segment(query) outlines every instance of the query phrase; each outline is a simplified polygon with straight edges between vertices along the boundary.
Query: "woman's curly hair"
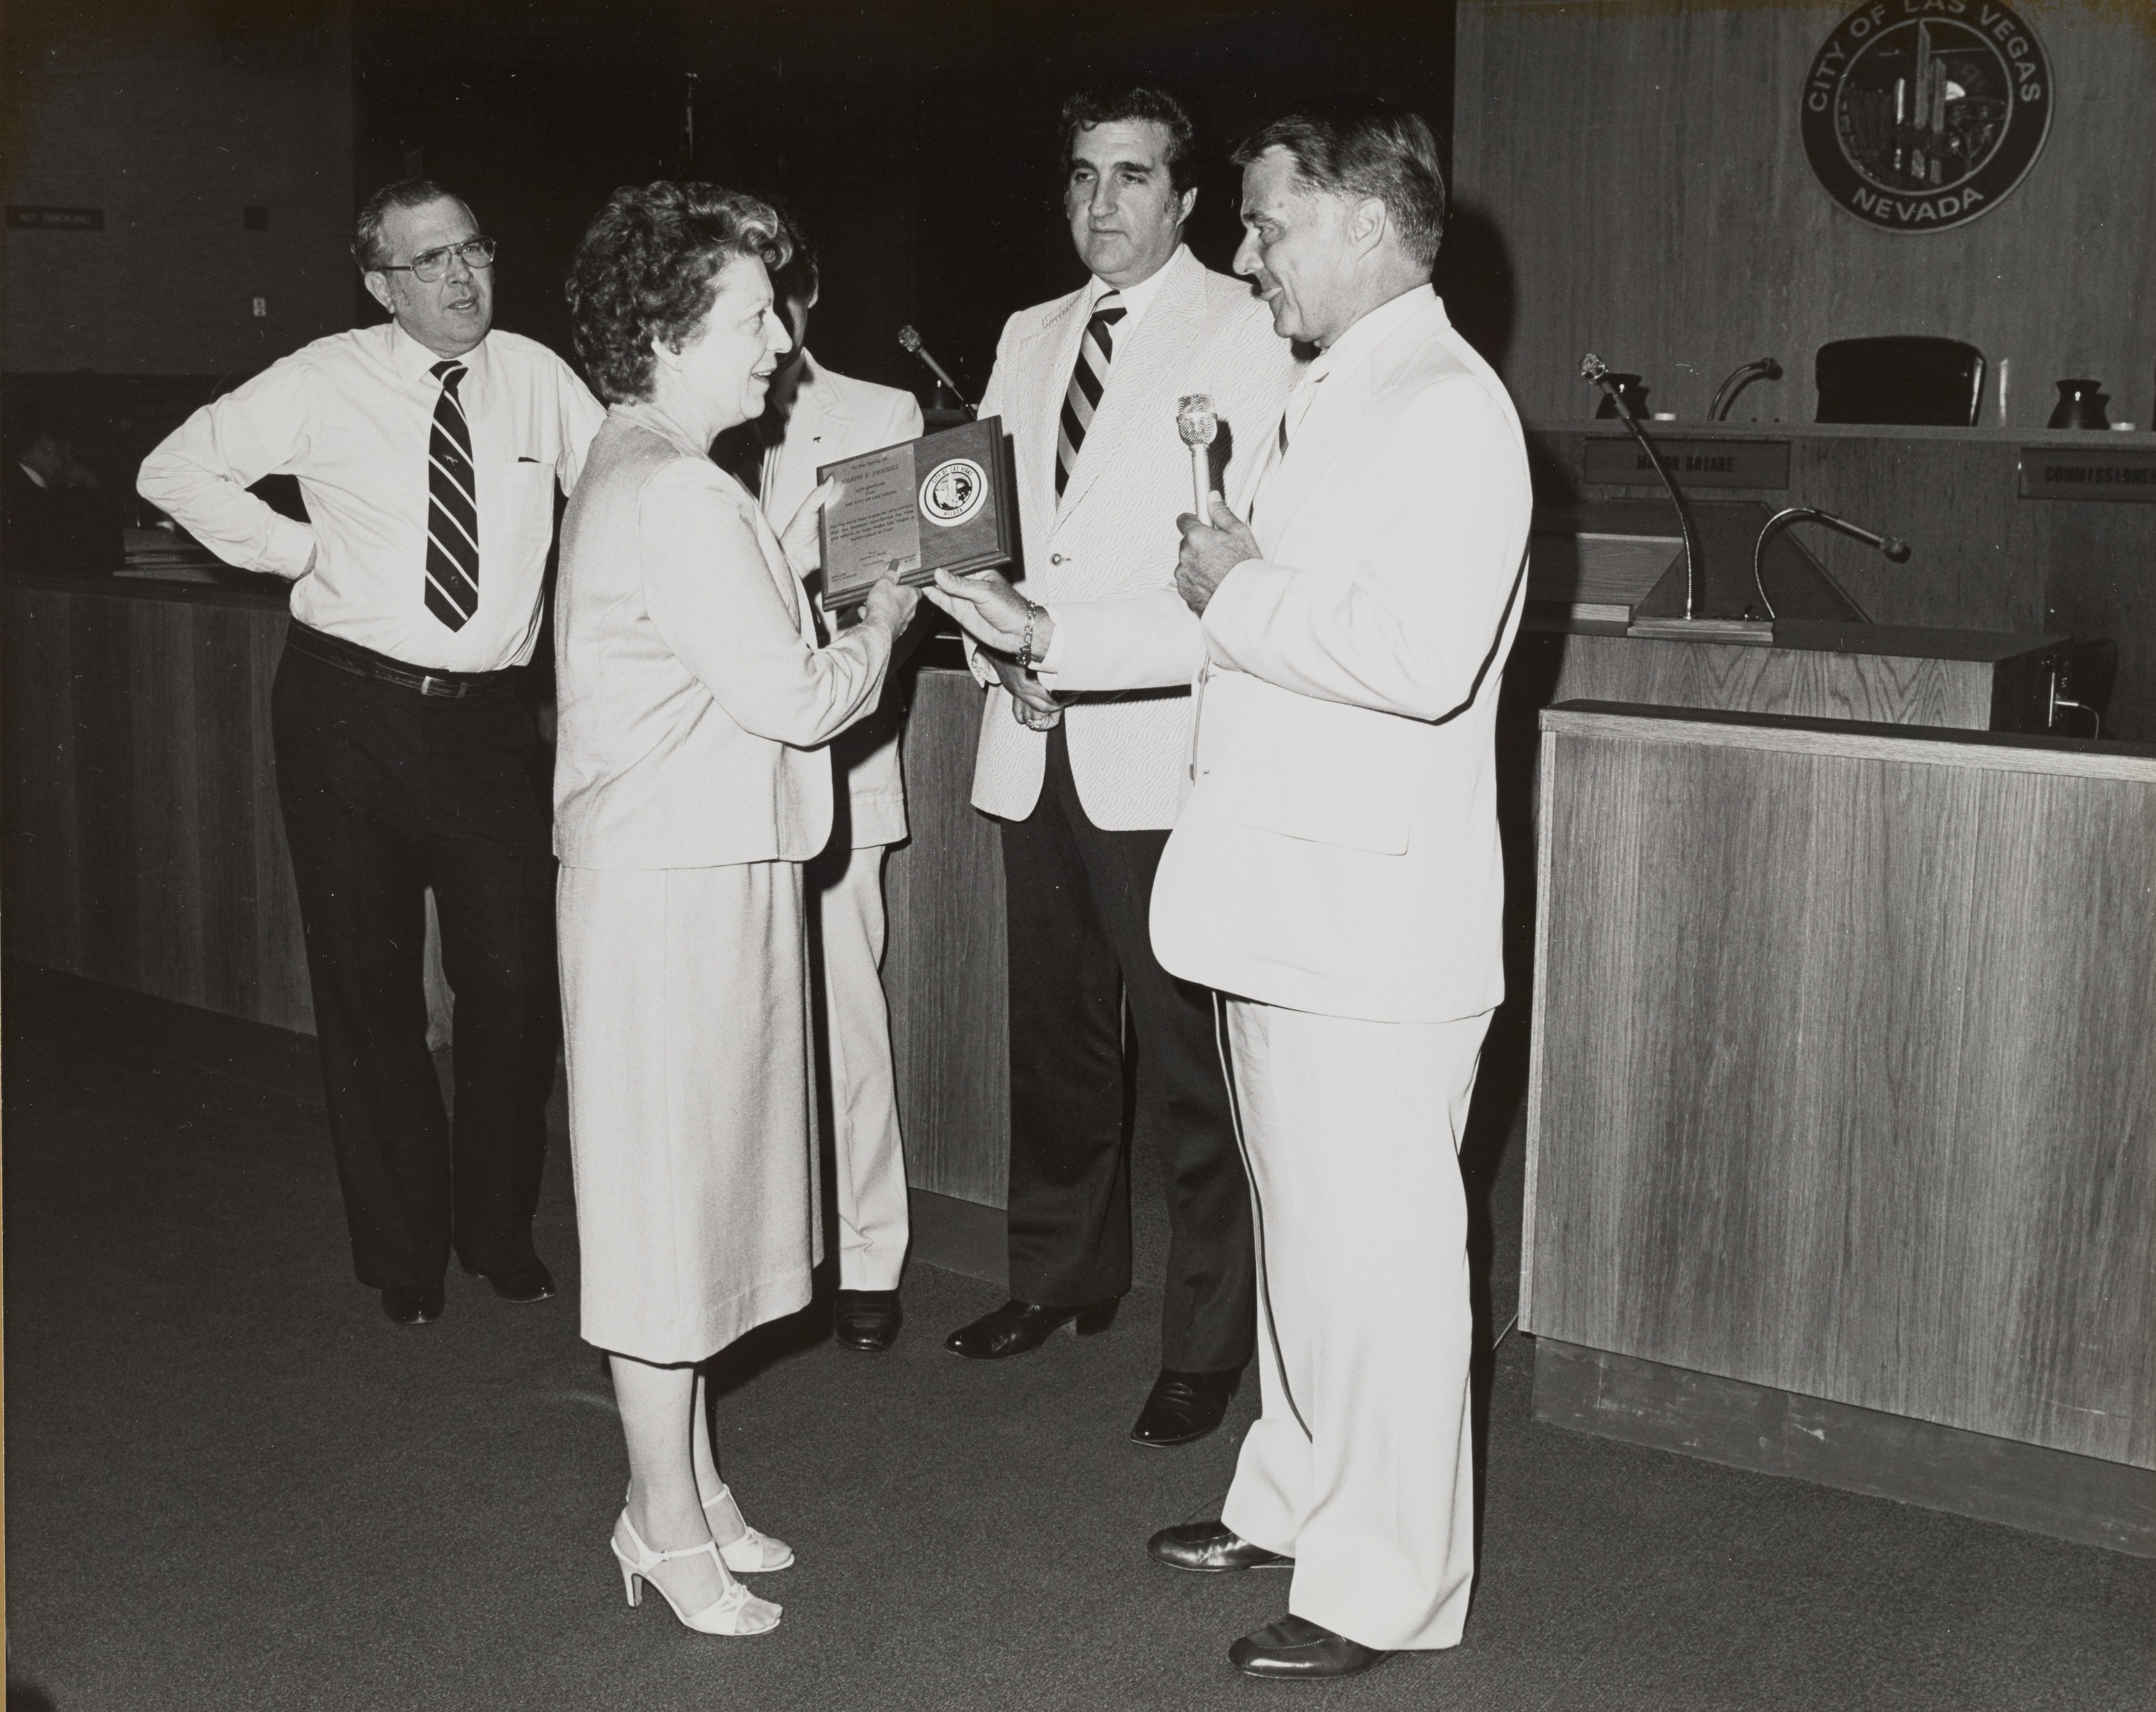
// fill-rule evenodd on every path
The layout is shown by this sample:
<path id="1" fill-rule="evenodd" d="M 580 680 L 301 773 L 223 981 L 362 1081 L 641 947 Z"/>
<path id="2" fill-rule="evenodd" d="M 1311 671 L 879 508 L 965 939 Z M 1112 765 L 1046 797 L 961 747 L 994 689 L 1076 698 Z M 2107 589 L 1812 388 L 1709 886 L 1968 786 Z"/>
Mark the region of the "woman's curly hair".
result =
<path id="1" fill-rule="evenodd" d="M 584 234 L 566 283 L 576 349 L 594 390 L 608 402 L 639 402 L 651 396 L 654 336 L 677 351 L 693 336 L 711 308 L 718 274 L 733 259 L 754 256 L 774 270 L 786 264 L 793 249 L 783 220 L 762 201 L 711 183 L 660 182 L 619 188 Z"/>

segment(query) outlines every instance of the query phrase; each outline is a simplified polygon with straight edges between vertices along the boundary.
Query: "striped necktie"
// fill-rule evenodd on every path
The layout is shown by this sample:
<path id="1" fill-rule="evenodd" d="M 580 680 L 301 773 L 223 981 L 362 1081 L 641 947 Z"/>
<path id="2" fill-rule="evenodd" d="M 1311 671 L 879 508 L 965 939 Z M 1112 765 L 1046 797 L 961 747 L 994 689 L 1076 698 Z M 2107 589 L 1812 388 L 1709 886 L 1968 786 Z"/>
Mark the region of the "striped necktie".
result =
<path id="1" fill-rule="evenodd" d="M 1062 496 L 1101 396 L 1113 352 L 1112 327 L 1127 314 L 1127 307 L 1117 300 L 1119 294 L 1111 290 L 1097 300 L 1086 330 L 1067 390 L 1060 418 L 1055 484 L 1058 499 Z"/>
<path id="2" fill-rule="evenodd" d="M 470 430 L 457 388 L 468 371 L 466 366 L 451 359 L 434 365 L 431 372 L 441 381 L 442 388 L 434 415 L 429 446 L 426 607 L 451 631 L 460 629 L 477 609 L 480 566 L 479 531 Z"/>

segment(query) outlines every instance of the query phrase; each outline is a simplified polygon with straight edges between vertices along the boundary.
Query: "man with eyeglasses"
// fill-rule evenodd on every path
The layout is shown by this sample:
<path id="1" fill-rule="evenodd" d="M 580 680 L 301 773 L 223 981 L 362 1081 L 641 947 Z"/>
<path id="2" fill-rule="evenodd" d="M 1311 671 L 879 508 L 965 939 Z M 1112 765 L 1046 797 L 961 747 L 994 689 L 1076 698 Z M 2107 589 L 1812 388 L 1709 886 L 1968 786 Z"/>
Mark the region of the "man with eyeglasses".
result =
<path id="1" fill-rule="evenodd" d="M 352 254 L 390 321 L 317 340 L 189 418 L 142 464 L 138 490 L 231 564 L 292 579 L 291 622 L 271 701 L 279 790 L 303 918 L 330 1124 L 357 1272 L 396 1324 L 424 1324 L 440 1316 L 450 1253 L 511 1302 L 544 1300 L 554 1286 L 531 1242 L 558 1023 L 547 762 L 531 710 L 516 689 L 539 633 L 555 490 L 570 490 L 604 412 L 569 367 L 542 345 L 491 329 L 495 246 L 458 197 L 417 178 L 382 188 L 358 213 Z M 421 964 L 425 890 L 437 900 L 445 972 L 454 995 L 453 1128 L 426 1045 Z M 309 520 L 284 518 L 247 490 L 273 472 L 297 477 Z"/>

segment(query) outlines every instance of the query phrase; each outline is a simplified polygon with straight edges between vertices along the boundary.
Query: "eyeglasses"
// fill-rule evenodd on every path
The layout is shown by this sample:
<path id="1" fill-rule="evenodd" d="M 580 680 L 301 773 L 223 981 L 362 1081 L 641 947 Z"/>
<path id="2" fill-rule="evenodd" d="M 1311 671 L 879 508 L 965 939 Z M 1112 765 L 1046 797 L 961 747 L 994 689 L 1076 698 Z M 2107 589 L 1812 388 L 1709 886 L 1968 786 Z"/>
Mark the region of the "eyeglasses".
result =
<path id="1" fill-rule="evenodd" d="M 492 238 L 478 237 L 455 245 L 430 249 L 417 254 L 409 264 L 383 264 L 375 271 L 411 271 L 420 283 L 438 283 L 447 275 L 453 259 L 460 259 L 474 269 L 491 266 L 499 246 Z"/>

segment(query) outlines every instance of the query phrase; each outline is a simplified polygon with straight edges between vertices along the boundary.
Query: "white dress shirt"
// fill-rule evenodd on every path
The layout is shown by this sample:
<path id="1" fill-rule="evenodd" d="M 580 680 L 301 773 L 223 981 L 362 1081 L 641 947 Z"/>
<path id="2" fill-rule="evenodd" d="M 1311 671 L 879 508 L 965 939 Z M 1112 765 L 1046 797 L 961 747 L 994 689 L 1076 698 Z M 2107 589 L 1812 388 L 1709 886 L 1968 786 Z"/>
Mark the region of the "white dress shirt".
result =
<path id="1" fill-rule="evenodd" d="M 543 572 L 553 526 L 553 490 L 571 490 L 604 413 L 570 367 L 543 345 L 497 330 L 457 360 L 467 367 L 458 393 L 470 428 L 480 531 L 479 607 L 460 629 L 449 629 L 425 606 L 429 439 L 443 383 L 430 372 L 442 358 L 391 322 L 322 338 L 283 359 L 234 392 L 198 410 L 144 461 L 138 490 L 228 563 L 295 579 L 290 612 L 300 623 L 417 666 L 475 673 L 522 664 L 530 659 L 540 623 Z M 245 490 L 270 473 L 297 477 L 310 522 L 284 518 Z"/>

